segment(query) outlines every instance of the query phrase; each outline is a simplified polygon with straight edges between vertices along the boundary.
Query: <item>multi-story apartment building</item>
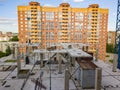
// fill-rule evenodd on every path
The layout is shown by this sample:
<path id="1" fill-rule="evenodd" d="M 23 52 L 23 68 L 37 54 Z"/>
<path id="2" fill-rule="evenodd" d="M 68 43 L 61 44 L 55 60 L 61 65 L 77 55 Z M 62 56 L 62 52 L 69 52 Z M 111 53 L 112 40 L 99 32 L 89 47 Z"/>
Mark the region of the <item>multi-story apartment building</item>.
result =
<path id="1" fill-rule="evenodd" d="M 112 44 L 115 45 L 115 41 L 116 33 L 115 31 L 108 31 L 108 35 L 107 42 L 108 44 Z"/>
<path id="2" fill-rule="evenodd" d="M 91 46 L 89 46 L 89 51 L 92 52 L 96 53 L 96 49 L 98 48 L 99 59 L 105 60 L 106 50 L 107 31 L 108 19 L 108 9 L 101 8 L 100 9 L 98 4 L 93 4 L 88 6 L 90 7 L 86 8 L 74 8 L 69 5 L 71 4 L 65 3 L 60 4 L 58 7 L 49 7 L 41 6 L 40 3 L 36 2 L 30 2 L 28 6 L 18 6 L 18 14 L 19 34 L 19 43 L 25 43 L 28 41 L 30 41 L 32 43 L 39 43 L 42 48 L 46 48 L 49 44 L 53 44 L 57 42 L 68 43 L 66 42 L 77 43 L 87 43 Z"/>
<path id="3" fill-rule="evenodd" d="M 13 37 L 13 33 L 12 32 L 8 32 L 4 33 L 1 31 L 0 32 L 0 41 L 8 41 Z"/>

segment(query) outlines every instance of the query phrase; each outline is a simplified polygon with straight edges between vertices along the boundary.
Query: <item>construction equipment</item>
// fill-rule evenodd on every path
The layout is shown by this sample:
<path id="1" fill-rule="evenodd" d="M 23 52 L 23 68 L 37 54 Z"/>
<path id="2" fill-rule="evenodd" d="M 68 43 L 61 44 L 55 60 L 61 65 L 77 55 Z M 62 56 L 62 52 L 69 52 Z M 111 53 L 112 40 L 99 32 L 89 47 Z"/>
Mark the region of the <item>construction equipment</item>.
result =
<path id="1" fill-rule="evenodd" d="M 117 68 L 120 69 L 120 0 L 118 0 L 117 13 L 116 26 L 116 33 L 115 44 L 115 48 L 114 53 L 117 54 L 118 54 L 118 58 L 114 55 L 113 67 L 113 71 L 116 72 Z M 117 61 L 118 59 L 118 63 Z"/>

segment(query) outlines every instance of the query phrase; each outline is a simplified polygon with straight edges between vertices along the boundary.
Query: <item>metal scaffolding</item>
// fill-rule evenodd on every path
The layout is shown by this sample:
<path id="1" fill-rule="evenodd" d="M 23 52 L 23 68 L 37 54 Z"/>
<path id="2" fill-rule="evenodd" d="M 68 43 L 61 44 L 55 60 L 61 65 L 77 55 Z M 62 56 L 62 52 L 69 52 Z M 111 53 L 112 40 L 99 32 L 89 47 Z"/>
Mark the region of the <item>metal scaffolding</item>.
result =
<path id="1" fill-rule="evenodd" d="M 113 52 L 118 53 L 118 64 L 116 58 L 114 58 L 116 59 L 112 61 L 114 61 L 113 64 L 114 62 L 113 67 L 113 71 L 116 72 L 116 69 L 119 68 L 120 70 L 120 0 L 118 0 L 117 13 L 116 27 L 116 33 L 115 46 L 115 51 Z"/>

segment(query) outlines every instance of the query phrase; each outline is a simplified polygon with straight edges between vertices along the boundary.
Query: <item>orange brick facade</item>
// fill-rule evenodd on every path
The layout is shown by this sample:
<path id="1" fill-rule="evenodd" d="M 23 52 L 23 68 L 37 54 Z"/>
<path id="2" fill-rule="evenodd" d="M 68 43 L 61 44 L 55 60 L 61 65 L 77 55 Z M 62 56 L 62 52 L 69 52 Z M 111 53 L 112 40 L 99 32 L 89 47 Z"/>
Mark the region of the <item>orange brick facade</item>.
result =
<path id="1" fill-rule="evenodd" d="M 41 48 L 45 48 L 49 46 L 49 44 L 55 45 L 53 44 L 61 42 L 64 43 L 70 42 L 73 43 L 85 43 L 90 44 L 89 49 L 90 52 L 92 52 L 96 53 L 96 48 L 98 48 L 99 59 L 105 60 L 106 52 L 106 45 L 107 35 L 108 15 L 108 9 L 99 8 L 99 5 L 95 4 L 90 5 L 88 8 L 73 8 L 67 3 L 63 3 L 61 4 L 57 7 L 47 7 L 39 6 L 41 5 L 37 2 L 30 2 L 28 6 L 18 6 L 18 14 L 19 34 L 19 43 L 25 43 L 29 41 L 32 43 L 39 43 Z"/>

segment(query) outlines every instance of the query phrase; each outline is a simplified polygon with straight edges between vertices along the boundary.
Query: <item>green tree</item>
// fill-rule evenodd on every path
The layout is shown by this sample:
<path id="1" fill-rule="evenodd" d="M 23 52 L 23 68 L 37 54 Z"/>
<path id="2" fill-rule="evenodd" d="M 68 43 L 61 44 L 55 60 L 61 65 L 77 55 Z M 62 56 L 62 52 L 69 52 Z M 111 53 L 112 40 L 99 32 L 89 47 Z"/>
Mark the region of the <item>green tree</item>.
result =
<path id="1" fill-rule="evenodd" d="M 0 51 L 0 58 L 6 56 L 6 53 Z"/>
<path id="2" fill-rule="evenodd" d="M 8 46 L 6 50 L 6 56 L 10 55 L 11 54 L 11 50 L 9 46 Z"/>
<path id="3" fill-rule="evenodd" d="M 108 44 L 107 42 L 106 47 L 106 52 L 109 53 L 114 53 L 114 45 L 112 44 Z"/>
<path id="4" fill-rule="evenodd" d="M 18 41 L 18 39 L 19 41 L 18 36 L 14 36 L 9 40 L 12 41 Z"/>

